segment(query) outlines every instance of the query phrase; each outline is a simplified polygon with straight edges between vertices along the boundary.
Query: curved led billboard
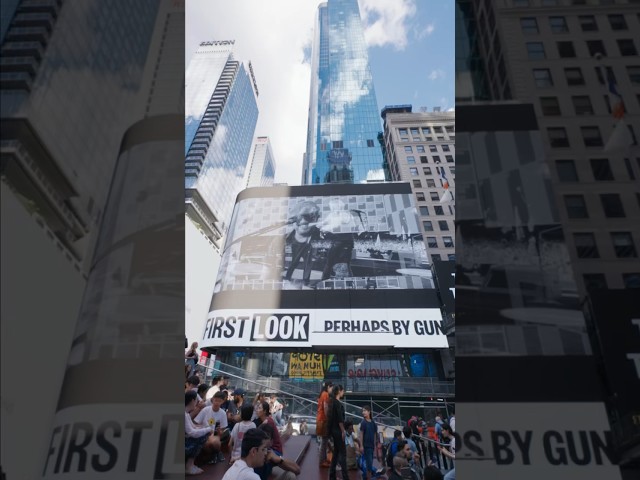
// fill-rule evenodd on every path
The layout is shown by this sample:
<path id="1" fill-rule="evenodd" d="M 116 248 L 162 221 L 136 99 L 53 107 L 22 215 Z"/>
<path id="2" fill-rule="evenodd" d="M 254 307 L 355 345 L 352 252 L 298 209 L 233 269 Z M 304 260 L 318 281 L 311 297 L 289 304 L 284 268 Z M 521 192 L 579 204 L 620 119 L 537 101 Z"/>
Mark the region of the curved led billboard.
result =
<path id="1" fill-rule="evenodd" d="M 409 184 L 404 183 L 378 184 L 253 188 L 245 190 L 238 196 L 223 252 L 210 310 L 199 346 L 210 349 L 225 347 L 273 347 L 280 348 L 356 346 L 360 345 L 403 348 L 440 348 L 449 346 L 443 331 L 441 312 Z"/>

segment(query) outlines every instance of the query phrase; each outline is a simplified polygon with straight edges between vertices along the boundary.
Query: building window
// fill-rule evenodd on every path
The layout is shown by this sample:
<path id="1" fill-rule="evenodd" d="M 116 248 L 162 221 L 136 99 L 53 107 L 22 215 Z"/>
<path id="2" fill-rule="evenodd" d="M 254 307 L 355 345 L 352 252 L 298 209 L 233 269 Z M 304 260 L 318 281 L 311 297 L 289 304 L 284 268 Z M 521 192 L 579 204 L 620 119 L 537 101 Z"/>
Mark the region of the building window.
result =
<path id="1" fill-rule="evenodd" d="M 520 18 L 521 27 L 524 34 L 537 34 L 539 31 L 537 22 L 536 18 L 530 17 Z"/>
<path id="2" fill-rule="evenodd" d="M 428 157 L 426 156 L 420 156 L 420 162 L 423 164 L 427 164 L 428 162 Z"/>
<path id="3" fill-rule="evenodd" d="M 439 201 L 440 197 L 438 193 L 433 191 L 431 192 L 430 193 L 430 197 L 432 201 Z"/>
<path id="4" fill-rule="evenodd" d="M 443 133 L 443 130 L 441 126 L 434 126 L 433 128 L 433 132 L 436 133 Z"/>
<path id="5" fill-rule="evenodd" d="M 543 115 L 548 116 L 557 116 L 561 115 L 559 103 L 557 97 L 541 97 L 540 102 Z"/>
<path id="6" fill-rule="evenodd" d="M 421 206 L 419 207 L 420 215 L 423 216 L 429 216 L 429 211 L 427 206 Z"/>
<path id="7" fill-rule="evenodd" d="M 618 14 L 611 14 L 613 15 L 608 15 L 608 19 L 612 30 L 626 30 L 628 29 L 626 21 L 624 15 Z"/>
<path id="8" fill-rule="evenodd" d="M 436 155 L 433 155 L 432 157 L 433 163 L 437 164 L 441 163 L 441 161 L 440 156 Z"/>
<path id="9" fill-rule="evenodd" d="M 578 177 L 574 160 L 556 160 L 555 163 L 558 176 L 560 182 L 578 182 Z"/>
<path id="10" fill-rule="evenodd" d="M 592 15 L 581 15 L 577 17 L 583 32 L 592 31 L 598 31 L 598 26 L 595 17 Z"/>
<path id="11" fill-rule="evenodd" d="M 406 128 L 402 128 L 398 129 L 399 136 L 407 136 L 408 134 L 408 130 Z"/>
<path id="12" fill-rule="evenodd" d="M 425 196 L 423 192 L 416 192 L 416 197 L 417 201 L 426 201 L 426 200 Z"/>
<path id="13" fill-rule="evenodd" d="M 434 212 L 437 216 L 444 215 L 444 211 L 442 206 L 437 205 L 435 206 L 434 207 Z"/>
<path id="14" fill-rule="evenodd" d="M 437 146 L 435 145 L 429 145 L 429 148 L 430 152 L 437 152 Z"/>
<path id="15" fill-rule="evenodd" d="M 549 23 L 552 33 L 567 33 L 569 30 L 566 21 L 565 17 L 561 16 L 553 16 L 549 18 Z"/>
<path id="16" fill-rule="evenodd" d="M 445 131 L 448 133 L 453 133 L 454 131 L 454 126 L 450 125 L 445 125 Z"/>
<path id="17" fill-rule="evenodd" d="M 410 167 L 410 174 L 413 176 L 418 176 L 418 169 L 415 167 Z"/>
<path id="18" fill-rule="evenodd" d="M 446 220 L 440 220 L 439 222 L 438 220 L 439 229 L 442 231 L 449 231 L 449 229 L 448 224 Z"/>
<path id="19" fill-rule="evenodd" d="M 431 175 L 432 173 L 432 171 L 430 167 L 423 167 L 423 173 L 426 175 Z"/>
<path id="20" fill-rule="evenodd" d="M 597 54 L 602 54 L 600 55 L 606 56 L 606 51 L 603 42 L 600 40 L 588 40 L 586 42 L 587 48 L 591 57 L 593 57 Z"/>
<path id="21" fill-rule="evenodd" d="M 618 258 L 624 258 L 637 257 L 637 254 L 633 240 L 630 232 L 612 232 L 611 234 L 614 250 Z"/>
<path id="22" fill-rule="evenodd" d="M 562 58 L 571 58 L 576 57 L 576 55 L 574 47 L 573 42 L 569 41 L 564 41 L 560 42 L 557 42 L 558 55 Z"/>
<path id="23" fill-rule="evenodd" d="M 605 275 L 600 273 L 594 273 L 592 274 L 584 274 L 583 279 L 587 292 L 591 292 L 608 288 Z"/>
<path id="24" fill-rule="evenodd" d="M 622 275 L 625 288 L 631 289 L 632 288 L 640 288 L 640 272 L 638 273 L 630 273 L 624 274 Z"/>
<path id="25" fill-rule="evenodd" d="M 432 248 L 437 248 L 438 246 L 436 237 L 429 237 L 428 235 L 427 240 L 427 247 Z"/>
<path id="26" fill-rule="evenodd" d="M 588 218 L 588 213 L 585 201 L 583 195 L 565 195 L 564 200 L 567 212 L 569 218 L 575 219 Z"/>
<path id="27" fill-rule="evenodd" d="M 410 131 L 412 136 L 417 137 L 419 137 L 420 136 L 418 128 L 411 128 Z"/>
<path id="28" fill-rule="evenodd" d="M 374 140 L 370 139 L 367 139 L 367 147 L 374 147 Z"/>
<path id="29" fill-rule="evenodd" d="M 445 144 L 443 145 L 442 146 L 442 151 L 445 152 L 450 152 L 450 146 L 446 144 Z"/>
<path id="30" fill-rule="evenodd" d="M 454 161 L 454 159 L 452 155 L 446 155 L 445 158 L 447 163 L 453 163 Z"/>
<path id="31" fill-rule="evenodd" d="M 581 132 L 585 146 L 592 147 L 596 147 L 604 145 L 602 139 L 600 132 L 599 127 L 595 126 L 588 126 L 584 127 L 581 127 Z"/>
<path id="32" fill-rule="evenodd" d="M 411 182 L 413 182 L 413 187 L 418 188 L 422 188 L 422 185 L 420 180 L 419 179 L 415 179 Z"/>
<path id="33" fill-rule="evenodd" d="M 572 96 L 572 100 L 574 109 L 576 115 L 592 115 L 594 112 L 590 100 L 590 96 Z"/>
<path id="34" fill-rule="evenodd" d="M 567 83 L 568 86 L 584 85 L 585 83 L 584 78 L 582 72 L 580 68 L 565 68 L 564 70 Z"/>
<path id="35" fill-rule="evenodd" d="M 415 157 L 413 156 L 407 156 L 406 159 L 408 164 L 415 164 Z"/>
<path id="36" fill-rule="evenodd" d="M 407 153 L 413 153 L 412 146 L 404 146 L 404 151 Z"/>
<path id="37" fill-rule="evenodd" d="M 423 226 L 425 231 L 429 232 L 434 230 L 433 227 L 432 222 L 430 221 L 423 221 Z"/>
<path id="38" fill-rule="evenodd" d="M 422 129 L 422 133 L 425 135 L 430 135 L 431 133 L 431 131 L 429 127 L 423 127 Z"/>
<path id="39" fill-rule="evenodd" d="M 574 241 L 577 254 L 578 258 L 598 258 L 600 257 L 596 242 L 595 237 L 592 233 L 574 233 Z"/>
<path id="40" fill-rule="evenodd" d="M 454 254 L 448 254 L 448 260 L 455 262 L 456 258 L 456 255 Z"/>
<path id="41" fill-rule="evenodd" d="M 441 260 L 441 255 L 437 254 L 432 254 L 431 257 L 432 262 L 439 261 Z"/>
<path id="42" fill-rule="evenodd" d="M 631 83 L 638 84 L 640 84 L 640 66 L 628 66 L 627 68 L 627 72 Z"/>
<path id="43" fill-rule="evenodd" d="M 434 179 L 427 179 L 427 188 L 434 188 L 436 187 Z"/>
<path id="44" fill-rule="evenodd" d="M 559 148 L 570 147 L 569 142 L 565 127 L 551 127 L 547 128 L 550 144 L 553 148 Z"/>
<path id="45" fill-rule="evenodd" d="M 425 149 L 424 145 L 417 145 L 416 148 L 417 153 L 425 153 Z"/>
<path id="46" fill-rule="evenodd" d="M 444 247 L 447 248 L 452 248 L 454 247 L 453 238 L 449 236 L 444 236 L 443 239 Z"/>
<path id="47" fill-rule="evenodd" d="M 621 218 L 625 217 L 625 213 L 623 205 L 619 195 L 617 194 L 600 194 L 600 198 L 605 216 L 609 218 Z"/>
<path id="48" fill-rule="evenodd" d="M 544 44 L 541 42 L 526 42 L 526 46 L 528 58 L 533 60 L 546 58 L 544 47 Z"/>
<path id="49" fill-rule="evenodd" d="M 337 149 L 342 149 L 343 147 L 343 141 L 333 141 L 332 144 L 332 148 Z"/>
<path id="50" fill-rule="evenodd" d="M 593 172 L 594 180 L 599 181 L 610 181 L 614 180 L 613 174 L 609 162 L 609 160 L 605 158 L 606 159 L 590 159 L 590 163 L 592 172 Z"/>
<path id="51" fill-rule="evenodd" d="M 533 74 L 535 83 L 538 88 L 545 88 L 553 86 L 553 82 L 550 70 L 548 69 L 533 69 Z"/>
<path id="52" fill-rule="evenodd" d="M 633 40 L 629 39 L 618 39 L 617 42 L 620 53 L 623 56 L 636 56 L 638 53 Z"/>

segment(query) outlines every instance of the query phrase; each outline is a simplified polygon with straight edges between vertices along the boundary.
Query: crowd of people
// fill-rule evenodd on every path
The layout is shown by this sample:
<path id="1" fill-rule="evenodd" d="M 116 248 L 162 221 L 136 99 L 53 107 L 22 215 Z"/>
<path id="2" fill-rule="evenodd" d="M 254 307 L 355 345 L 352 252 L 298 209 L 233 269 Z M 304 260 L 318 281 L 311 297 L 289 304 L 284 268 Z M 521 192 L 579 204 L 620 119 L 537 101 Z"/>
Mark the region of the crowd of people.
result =
<path id="1" fill-rule="evenodd" d="M 362 408 L 362 420 L 357 421 L 357 431 L 355 422 L 346 418 L 344 407 L 341 401 L 344 394 L 344 386 L 325 382 L 318 398 L 318 405 L 316 417 L 316 433 L 320 440 L 319 468 L 329 468 L 329 480 L 337 480 L 337 466 L 340 465 L 342 479 L 349 479 L 348 470 L 360 470 L 363 480 L 376 479 L 386 474 L 388 479 L 433 480 L 455 480 L 455 468 L 448 468 L 445 474 L 436 457 L 431 455 L 425 450 L 428 444 L 435 445 L 441 456 L 455 460 L 455 415 L 451 416 L 446 423 L 439 415 L 430 423 L 413 416 L 401 430 L 394 430 L 394 437 L 389 443 L 385 444 L 374 419 L 370 407 L 366 405 Z M 374 455 L 383 468 L 374 467 Z"/>

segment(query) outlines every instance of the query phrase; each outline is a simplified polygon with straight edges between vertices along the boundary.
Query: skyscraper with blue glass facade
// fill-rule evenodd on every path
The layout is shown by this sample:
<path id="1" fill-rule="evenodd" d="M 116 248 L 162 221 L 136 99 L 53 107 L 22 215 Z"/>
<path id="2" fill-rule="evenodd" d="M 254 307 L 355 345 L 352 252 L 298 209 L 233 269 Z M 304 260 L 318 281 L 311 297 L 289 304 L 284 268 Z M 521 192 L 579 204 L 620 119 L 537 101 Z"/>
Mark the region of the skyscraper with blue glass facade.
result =
<path id="1" fill-rule="evenodd" d="M 316 20 L 312 53 L 311 87 L 306 152 L 304 156 L 302 176 L 302 184 L 382 182 L 388 179 L 383 166 L 384 159 L 377 138 L 381 128 L 380 119 L 357 0 L 330 0 L 319 5 Z"/>
<path id="2" fill-rule="evenodd" d="M 185 87 L 185 189 L 186 213 L 218 248 L 230 218 L 237 193 L 244 188 L 243 180 L 248 157 L 252 147 L 258 116 L 257 95 L 254 91 L 255 80 L 250 70 L 245 69 L 244 64 L 234 58 L 233 51 L 234 40 L 202 42 L 186 70 Z"/>

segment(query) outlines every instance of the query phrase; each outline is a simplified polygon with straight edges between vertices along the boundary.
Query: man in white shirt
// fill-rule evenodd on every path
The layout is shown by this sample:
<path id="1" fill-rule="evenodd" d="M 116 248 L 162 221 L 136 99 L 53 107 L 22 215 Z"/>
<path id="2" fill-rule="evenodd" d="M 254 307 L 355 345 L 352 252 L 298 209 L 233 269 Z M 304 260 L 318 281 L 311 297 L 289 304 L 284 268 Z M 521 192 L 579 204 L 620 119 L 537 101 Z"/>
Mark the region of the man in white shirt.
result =
<path id="1" fill-rule="evenodd" d="M 222 385 L 223 381 L 223 380 L 222 376 L 217 376 L 212 378 L 212 385 L 208 390 L 206 396 L 206 400 L 211 400 L 213 396 L 216 392 L 220 391 L 220 386 Z"/>
<path id="2" fill-rule="evenodd" d="M 254 468 L 259 468 L 264 465 L 268 452 L 268 437 L 266 433 L 259 429 L 256 428 L 246 431 L 243 437 L 241 447 L 241 458 L 235 462 L 227 471 L 221 480 L 260 480 L 259 475 L 254 472 Z"/>
<path id="3" fill-rule="evenodd" d="M 226 412 L 220 408 L 224 400 L 224 396 L 222 392 L 216 392 L 212 399 L 212 403 L 204 408 L 195 416 L 194 421 L 198 424 L 212 427 L 215 434 L 210 436 L 205 445 L 203 450 L 207 455 L 213 457 L 209 463 L 214 464 L 225 460 L 221 451 L 223 444 L 229 443 L 230 435 L 228 428 L 228 424 Z"/>

